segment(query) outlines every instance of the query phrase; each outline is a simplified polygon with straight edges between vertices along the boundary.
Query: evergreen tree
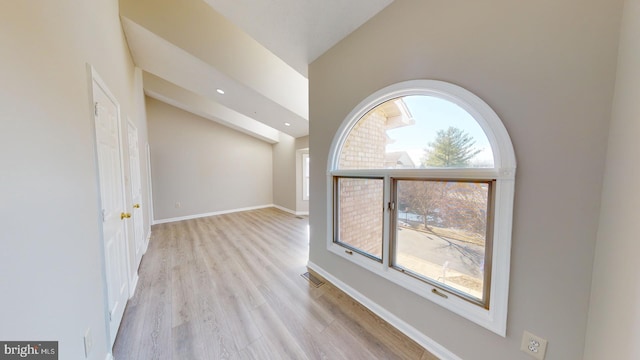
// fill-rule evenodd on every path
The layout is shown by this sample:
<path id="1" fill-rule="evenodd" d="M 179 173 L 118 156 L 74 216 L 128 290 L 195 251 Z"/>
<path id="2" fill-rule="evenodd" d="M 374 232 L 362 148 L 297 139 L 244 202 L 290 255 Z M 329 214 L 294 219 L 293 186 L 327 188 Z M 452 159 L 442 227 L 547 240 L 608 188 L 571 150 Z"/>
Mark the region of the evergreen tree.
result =
<path id="1" fill-rule="evenodd" d="M 474 148 L 475 142 L 473 138 L 463 130 L 450 126 L 447 130 L 438 130 L 435 141 L 429 143 L 429 149 L 425 149 L 426 156 L 423 160 L 423 166 L 428 167 L 459 167 L 468 165 L 471 159 L 481 151 Z"/>

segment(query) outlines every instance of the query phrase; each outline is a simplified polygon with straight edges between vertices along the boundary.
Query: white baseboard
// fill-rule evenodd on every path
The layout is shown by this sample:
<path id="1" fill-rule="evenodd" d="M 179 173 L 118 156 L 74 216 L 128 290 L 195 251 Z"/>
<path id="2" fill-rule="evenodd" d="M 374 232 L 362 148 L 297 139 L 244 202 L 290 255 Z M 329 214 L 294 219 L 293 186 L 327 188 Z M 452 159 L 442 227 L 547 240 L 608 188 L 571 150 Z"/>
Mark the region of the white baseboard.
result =
<path id="1" fill-rule="evenodd" d="M 147 232 L 147 235 L 146 240 L 144 246 L 144 250 L 143 248 L 142 252 L 143 257 L 146 252 L 147 252 L 151 237 L 152 234 L 151 229 L 150 227 Z"/>
<path id="2" fill-rule="evenodd" d="M 150 232 L 146 239 L 144 244 L 143 246 L 142 255 L 143 257 L 145 253 L 146 254 L 147 251 L 149 246 L 151 237 L 151 233 Z"/>
<path id="3" fill-rule="evenodd" d="M 260 209 L 271 207 L 273 207 L 276 205 L 270 204 L 266 205 L 263 205 L 251 207 L 239 208 L 207 213 L 190 215 L 186 216 L 155 220 L 153 221 L 153 225 L 167 223 L 200 218 L 231 213 Z"/>
<path id="4" fill-rule="evenodd" d="M 307 267 L 321 276 L 374 313 L 413 340 L 437 357 L 443 360 L 463 360 L 451 352 L 407 323 L 396 316 L 370 299 L 335 277 L 309 260 Z"/>
<path id="5" fill-rule="evenodd" d="M 129 298 L 130 299 L 134 296 L 137 285 L 139 280 L 139 276 L 137 270 L 137 268 L 134 277 L 130 285 L 129 290 L 130 291 Z"/>
<path id="6" fill-rule="evenodd" d="M 309 215 L 309 212 L 307 211 L 297 211 L 290 209 L 274 204 L 271 205 L 271 206 L 283 211 L 284 211 L 293 215 L 300 216 Z"/>
<path id="7" fill-rule="evenodd" d="M 291 214 L 294 215 L 296 215 L 296 213 L 295 211 L 275 204 L 272 204 L 271 206 L 278 209 Z"/>

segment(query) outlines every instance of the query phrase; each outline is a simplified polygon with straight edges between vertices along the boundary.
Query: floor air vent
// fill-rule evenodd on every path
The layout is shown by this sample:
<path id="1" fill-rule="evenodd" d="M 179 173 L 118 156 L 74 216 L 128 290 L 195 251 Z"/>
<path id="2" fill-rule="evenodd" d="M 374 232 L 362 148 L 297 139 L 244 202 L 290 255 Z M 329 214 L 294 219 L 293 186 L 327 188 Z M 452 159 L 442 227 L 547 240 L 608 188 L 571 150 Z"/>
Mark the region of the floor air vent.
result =
<path id="1" fill-rule="evenodd" d="M 310 282 L 313 286 L 317 288 L 323 285 L 325 283 L 313 275 L 308 272 L 305 273 L 300 275 L 304 278 L 310 281 Z"/>

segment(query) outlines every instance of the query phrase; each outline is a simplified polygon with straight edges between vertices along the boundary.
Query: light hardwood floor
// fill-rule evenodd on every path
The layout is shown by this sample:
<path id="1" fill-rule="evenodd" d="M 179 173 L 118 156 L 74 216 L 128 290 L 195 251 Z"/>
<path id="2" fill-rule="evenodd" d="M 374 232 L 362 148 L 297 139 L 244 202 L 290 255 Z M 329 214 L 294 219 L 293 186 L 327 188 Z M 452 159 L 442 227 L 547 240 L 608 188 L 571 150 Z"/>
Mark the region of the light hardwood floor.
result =
<path id="1" fill-rule="evenodd" d="M 207 359 L 404 359 L 431 360 L 435 357 L 329 283 L 316 288 L 300 275 L 307 271 L 308 243 L 308 220 L 271 208 L 153 226 L 150 248 L 143 259 L 139 272 L 140 278 L 135 296 L 129 301 L 114 347 L 115 360 L 172 359 L 176 360 Z"/>

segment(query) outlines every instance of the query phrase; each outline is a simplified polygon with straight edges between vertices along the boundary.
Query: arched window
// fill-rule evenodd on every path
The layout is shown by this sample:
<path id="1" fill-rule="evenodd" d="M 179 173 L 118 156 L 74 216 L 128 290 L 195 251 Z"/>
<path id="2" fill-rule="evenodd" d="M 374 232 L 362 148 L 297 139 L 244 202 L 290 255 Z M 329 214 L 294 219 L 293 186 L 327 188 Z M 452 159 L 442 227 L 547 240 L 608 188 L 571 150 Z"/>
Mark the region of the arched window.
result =
<path id="1" fill-rule="evenodd" d="M 506 322 L 514 181 L 516 164 L 513 148 L 507 132 L 497 115 L 485 102 L 465 89 L 445 82 L 428 80 L 415 80 L 392 85 L 373 94 L 356 107 L 344 121 L 332 144 L 328 168 L 332 186 L 330 223 L 334 224 L 328 244 L 328 249 L 503 336 L 506 331 Z"/>

